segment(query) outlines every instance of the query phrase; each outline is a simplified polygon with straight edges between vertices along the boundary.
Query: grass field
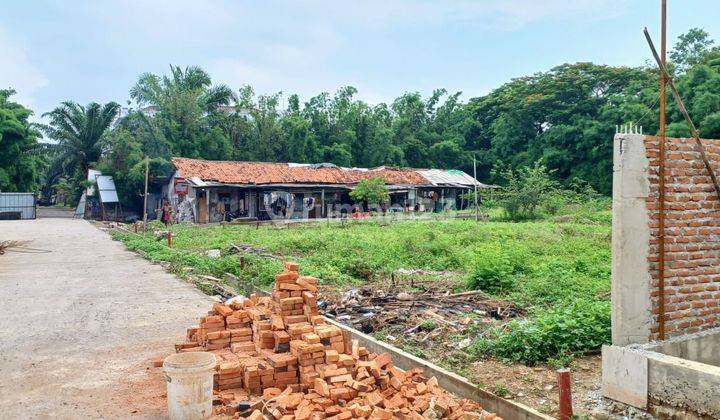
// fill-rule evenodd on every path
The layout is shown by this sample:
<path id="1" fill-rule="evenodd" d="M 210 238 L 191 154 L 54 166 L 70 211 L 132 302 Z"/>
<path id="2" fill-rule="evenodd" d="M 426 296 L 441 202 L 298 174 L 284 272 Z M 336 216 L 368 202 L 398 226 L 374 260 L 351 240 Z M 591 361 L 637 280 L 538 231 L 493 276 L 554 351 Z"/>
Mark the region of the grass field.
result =
<path id="1" fill-rule="evenodd" d="M 423 269 L 455 272 L 460 280 L 458 288 L 476 288 L 515 302 L 527 311 L 528 316 L 478 338 L 468 350 L 470 357 L 496 356 L 501 359 L 532 364 L 552 358 L 558 359 L 599 346 L 609 340 L 610 240 L 610 212 L 605 206 L 567 210 L 560 215 L 538 221 L 526 222 L 443 220 L 389 222 L 312 223 L 281 228 L 270 226 L 224 226 L 202 227 L 183 225 L 173 225 L 174 247 L 168 249 L 164 238 L 116 232 L 115 237 L 152 260 L 168 261 L 178 273 L 188 266 L 195 272 L 221 277 L 225 272 L 233 273 L 243 281 L 262 286 L 270 284 L 282 265 L 279 259 L 249 253 L 247 270 L 240 271 L 237 255 L 227 252 L 232 245 L 250 246 L 260 252 L 299 261 L 303 274 L 316 276 L 325 284 L 345 285 L 356 284 L 387 276 L 395 269 Z M 204 252 L 210 249 L 221 249 L 221 258 L 209 258 Z"/>

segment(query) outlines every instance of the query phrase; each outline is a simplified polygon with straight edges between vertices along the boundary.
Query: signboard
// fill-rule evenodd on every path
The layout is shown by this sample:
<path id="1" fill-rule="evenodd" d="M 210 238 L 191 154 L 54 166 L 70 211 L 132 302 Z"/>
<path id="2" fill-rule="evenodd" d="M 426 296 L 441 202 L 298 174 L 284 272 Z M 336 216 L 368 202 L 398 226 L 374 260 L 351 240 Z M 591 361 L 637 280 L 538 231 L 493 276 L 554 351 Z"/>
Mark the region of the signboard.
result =
<path id="1" fill-rule="evenodd" d="M 189 186 L 187 182 L 186 182 L 184 178 L 175 178 L 174 181 L 174 190 L 175 194 L 180 195 L 187 195 L 189 191 Z"/>

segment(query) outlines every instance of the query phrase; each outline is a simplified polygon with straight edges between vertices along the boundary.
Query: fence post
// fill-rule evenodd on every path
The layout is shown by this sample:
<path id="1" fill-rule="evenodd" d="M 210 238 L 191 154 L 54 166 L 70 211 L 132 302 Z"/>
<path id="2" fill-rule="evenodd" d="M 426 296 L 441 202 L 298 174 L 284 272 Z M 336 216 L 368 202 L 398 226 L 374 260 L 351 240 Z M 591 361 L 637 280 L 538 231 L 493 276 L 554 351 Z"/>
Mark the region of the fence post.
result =
<path id="1" fill-rule="evenodd" d="M 559 408 L 560 414 L 559 416 L 560 420 L 569 420 L 573 415 L 571 391 L 570 370 L 566 368 L 557 371 L 557 375 L 559 395 Z"/>

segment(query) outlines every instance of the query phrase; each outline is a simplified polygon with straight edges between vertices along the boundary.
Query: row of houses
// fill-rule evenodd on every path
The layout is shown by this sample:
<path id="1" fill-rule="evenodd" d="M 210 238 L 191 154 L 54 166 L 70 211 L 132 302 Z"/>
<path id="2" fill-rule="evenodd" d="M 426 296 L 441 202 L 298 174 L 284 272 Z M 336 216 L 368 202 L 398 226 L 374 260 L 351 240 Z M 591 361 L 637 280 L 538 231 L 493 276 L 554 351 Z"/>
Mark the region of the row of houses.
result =
<path id="1" fill-rule="evenodd" d="M 162 201 L 167 200 L 174 211 L 176 220 L 183 222 L 210 223 L 234 219 L 262 220 L 349 217 L 360 212 L 368 212 L 368 203 L 355 203 L 349 195 L 362 179 L 380 178 L 384 180 L 390 196 L 389 202 L 374 210 L 382 212 L 436 212 L 468 207 L 466 194 L 476 188 L 490 188 L 464 172 L 457 170 L 423 169 L 379 167 L 375 168 L 346 168 L 327 163 L 309 164 L 226 161 L 210 161 L 177 157 L 171 160 L 176 170 L 163 186 L 154 206 L 161 207 Z"/>

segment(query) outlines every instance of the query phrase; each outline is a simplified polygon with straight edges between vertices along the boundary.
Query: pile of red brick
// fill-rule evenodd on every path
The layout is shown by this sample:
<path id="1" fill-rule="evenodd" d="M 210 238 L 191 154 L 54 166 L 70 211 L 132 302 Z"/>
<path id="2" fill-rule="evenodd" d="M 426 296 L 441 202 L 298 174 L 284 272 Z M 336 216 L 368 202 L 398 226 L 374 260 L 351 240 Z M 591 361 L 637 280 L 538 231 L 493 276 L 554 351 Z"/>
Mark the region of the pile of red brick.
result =
<path id="1" fill-rule="evenodd" d="M 297 263 L 285 263 L 285 271 L 278 275 L 271 297 L 252 296 L 241 304 L 215 304 L 211 312 L 200 320 L 200 326 L 188 329 L 187 341 L 176 345 L 177 352 L 198 351 L 212 351 L 217 357 L 215 380 L 215 414 L 249 418 L 300 419 L 322 418 L 333 419 L 412 419 L 435 418 L 468 419 L 493 419 L 499 417 L 483 411 L 474 401 L 457 399 L 439 386 L 436 378 L 426 379 L 420 369 L 402 370 L 394 366 L 389 352 L 378 355 L 361 346 L 339 328 L 326 322 L 317 309 L 317 278 L 299 275 Z"/>

